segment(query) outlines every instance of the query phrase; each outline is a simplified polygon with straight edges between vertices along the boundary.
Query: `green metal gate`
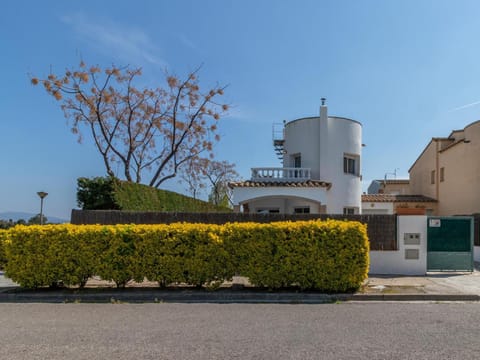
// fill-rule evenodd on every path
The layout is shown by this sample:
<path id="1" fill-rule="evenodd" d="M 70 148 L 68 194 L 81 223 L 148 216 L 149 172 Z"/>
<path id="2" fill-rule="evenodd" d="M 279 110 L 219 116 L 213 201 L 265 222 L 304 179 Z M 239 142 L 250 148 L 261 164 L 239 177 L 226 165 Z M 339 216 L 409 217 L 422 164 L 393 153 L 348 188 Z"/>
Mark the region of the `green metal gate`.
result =
<path id="1" fill-rule="evenodd" d="M 474 225 L 472 217 L 428 217 L 427 222 L 427 271 L 473 271 L 474 266 L 473 257 L 473 227 Z"/>

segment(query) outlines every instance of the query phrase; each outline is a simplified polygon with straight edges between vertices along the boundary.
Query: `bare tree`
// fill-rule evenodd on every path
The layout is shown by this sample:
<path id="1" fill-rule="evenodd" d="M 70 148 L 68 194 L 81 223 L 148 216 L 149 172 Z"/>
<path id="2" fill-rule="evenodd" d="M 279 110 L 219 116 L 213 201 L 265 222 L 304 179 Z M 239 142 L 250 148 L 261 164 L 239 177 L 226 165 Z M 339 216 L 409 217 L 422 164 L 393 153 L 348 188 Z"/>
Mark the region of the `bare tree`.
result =
<path id="1" fill-rule="evenodd" d="M 195 199 L 197 199 L 199 194 L 206 188 L 205 179 L 201 165 L 205 162 L 205 158 L 201 161 L 188 162 L 182 169 L 180 177 L 183 183 L 185 183 L 187 192 Z"/>
<path id="2" fill-rule="evenodd" d="M 205 92 L 200 90 L 197 74 L 199 69 L 189 74 L 185 80 L 166 74 L 166 86 L 152 89 L 135 87 L 134 83 L 141 74 L 141 69 L 133 69 L 113 66 L 103 70 L 97 66 L 87 67 L 82 61 L 76 70 L 66 70 L 64 74 L 58 76 L 52 73 L 45 79 L 32 78 L 31 82 L 35 85 L 42 83 L 46 91 L 61 103 L 61 107 L 66 117 L 71 120 L 71 129 L 81 142 L 83 126 L 89 131 L 102 158 L 108 175 L 115 176 L 114 165 L 119 165 L 126 180 L 142 183 L 142 175 L 147 171 L 150 177 L 146 183 L 157 188 L 165 181 L 177 176 L 179 169 L 187 162 L 195 163 L 200 161 L 201 157 L 213 157 L 212 149 L 214 142 L 219 140 L 217 129 L 217 123 L 221 116 L 228 110 L 228 106 L 216 101 L 224 93 L 224 87 L 216 86 Z"/>
<path id="3" fill-rule="evenodd" d="M 203 159 L 202 173 L 208 181 L 211 186 L 210 201 L 216 205 L 232 205 L 231 193 L 227 183 L 238 179 L 239 175 L 235 169 L 235 165 L 225 161 L 216 161 L 207 159 Z"/>

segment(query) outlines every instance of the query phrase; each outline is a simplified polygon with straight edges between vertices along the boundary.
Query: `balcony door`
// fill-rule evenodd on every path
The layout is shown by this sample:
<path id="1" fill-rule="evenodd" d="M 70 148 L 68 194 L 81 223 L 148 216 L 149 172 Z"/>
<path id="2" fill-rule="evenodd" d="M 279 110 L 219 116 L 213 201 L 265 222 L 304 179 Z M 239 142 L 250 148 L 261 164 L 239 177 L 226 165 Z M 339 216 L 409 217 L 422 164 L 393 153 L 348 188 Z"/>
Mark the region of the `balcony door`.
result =
<path id="1" fill-rule="evenodd" d="M 295 154 L 297 155 L 293 155 L 293 167 L 296 168 L 301 168 L 301 155 L 299 154 Z M 294 172 L 294 177 L 297 178 L 300 176 L 300 171 L 296 170 Z"/>

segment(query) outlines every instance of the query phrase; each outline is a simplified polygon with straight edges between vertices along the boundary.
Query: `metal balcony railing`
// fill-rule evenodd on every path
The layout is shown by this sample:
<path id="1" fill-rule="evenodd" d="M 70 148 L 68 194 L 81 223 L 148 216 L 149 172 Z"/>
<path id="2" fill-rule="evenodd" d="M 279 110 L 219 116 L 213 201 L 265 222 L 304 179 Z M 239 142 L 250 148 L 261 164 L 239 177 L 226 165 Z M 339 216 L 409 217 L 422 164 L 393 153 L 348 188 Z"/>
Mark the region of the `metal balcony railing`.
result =
<path id="1" fill-rule="evenodd" d="M 289 168 L 283 167 L 279 168 L 270 167 L 266 168 L 251 168 L 251 181 L 276 182 L 280 182 L 305 181 L 311 179 L 311 168 Z"/>

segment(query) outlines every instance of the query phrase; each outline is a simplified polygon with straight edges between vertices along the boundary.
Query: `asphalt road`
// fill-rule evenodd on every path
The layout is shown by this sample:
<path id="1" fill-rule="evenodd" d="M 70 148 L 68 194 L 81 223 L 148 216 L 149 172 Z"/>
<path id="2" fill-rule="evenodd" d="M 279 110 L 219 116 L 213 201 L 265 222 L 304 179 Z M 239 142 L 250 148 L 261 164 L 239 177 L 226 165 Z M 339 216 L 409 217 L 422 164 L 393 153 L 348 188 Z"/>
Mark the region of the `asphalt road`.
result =
<path id="1" fill-rule="evenodd" d="M 427 304 L 423 303 L 347 303 L 343 304 L 308 305 L 190 304 L 0 304 L 0 359 L 190 359 L 436 359 L 480 359 L 480 304 L 474 303 Z"/>

